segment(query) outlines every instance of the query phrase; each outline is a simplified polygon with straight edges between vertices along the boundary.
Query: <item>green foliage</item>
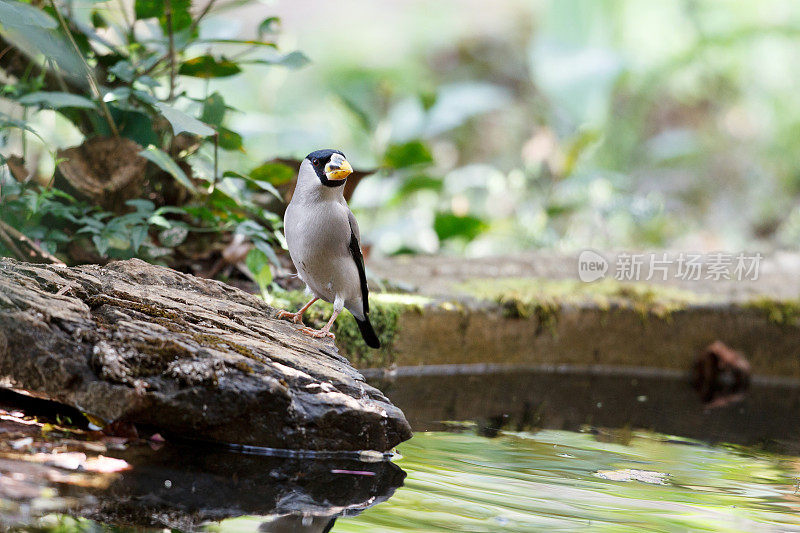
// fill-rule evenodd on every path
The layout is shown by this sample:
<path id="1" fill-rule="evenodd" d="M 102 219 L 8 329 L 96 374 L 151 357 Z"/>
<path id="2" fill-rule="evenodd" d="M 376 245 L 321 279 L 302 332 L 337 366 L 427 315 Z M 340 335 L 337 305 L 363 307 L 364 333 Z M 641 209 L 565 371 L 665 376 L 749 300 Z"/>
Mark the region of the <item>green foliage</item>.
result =
<path id="1" fill-rule="evenodd" d="M 433 158 L 427 146 L 422 142 L 417 140 L 408 142 L 403 144 L 391 145 L 386 151 L 384 155 L 384 164 L 391 168 L 399 169 L 417 165 L 432 163 Z"/>
<path id="2" fill-rule="evenodd" d="M 182 63 L 178 71 L 182 75 L 203 78 L 219 78 L 232 76 L 241 72 L 241 68 L 234 62 L 223 58 L 217 59 L 209 55 L 204 55 L 186 61 Z"/>
<path id="3" fill-rule="evenodd" d="M 24 106 L 32 106 L 37 105 L 57 109 L 73 107 L 74 108 L 97 109 L 97 105 L 91 99 L 78 95 L 56 91 L 49 92 L 43 91 L 29 93 L 19 98 L 17 102 Z"/>
<path id="4" fill-rule="evenodd" d="M 262 292 L 266 292 L 271 283 L 273 278 L 269 258 L 266 254 L 257 248 L 253 248 L 247 255 L 245 259 L 245 263 Z"/>
<path id="5" fill-rule="evenodd" d="M 290 167 L 281 163 L 274 163 L 268 162 L 257 167 L 251 171 L 250 176 L 257 181 L 269 183 L 275 186 L 284 184 L 294 179 L 295 171 Z"/>
<path id="6" fill-rule="evenodd" d="M 192 24 L 192 17 L 190 13 L 191 0 L 135 0 L 135 14 L 138 19 L 157 18 L 162 28 L 165 32 L 182 30 L 188 27 Z M 172 27 L 170 28 L 167 21 L 167 2 L 170 2 Z"/>
<path id="7" fill-rule="evenodd" d="M 226 123 L 233 108 L 217 90 L 199 97 L 189 78 L 213 79 L 235 76 L 251 64 L 297 67 L 308 61 L 300 52 L 251 57 L 258 49 L 277 47 L 262 37 L 277 31 L 279 20 L 271 16 L 259 28 L 260 40 L 200 39 L 200 27 L 215 8 L 191 10 L 191 0 L 135 0 L 132 21 L 123 4 L 106 4 L 87 13 L 56 2 L 56 10 L 14 0 L 0 0 L 0 28 L 11 47 L 0 52 L 0 67 L 13 82 L 0 86 L 0 96 L 22 109 L 22 118 L 0 112 L 0 147 L 22 131 L 22 157 L 0 170 L 0 219 L 19 229 L 45 250 L 72 262 L 136 256 L 171 263 L 182 257 L 202 256 L 212 243 L 239 232 L 256 247 L 247 264 L 262 261 L 254 273 L 257 281 L 269 284 L 271 270 L 264 262 L 279 262 L 273 248 L 283 246 L 279 217 L 266 208 L 265 194 L 283 201 L 275 185 L 291 180 L 295 169 L 279 165 L 261 165 L 249 176 L 224 167 L 234 161 L 218 159 L 216 148 L 244 153 L 244 137 Z M 72 162 L 81 174 L 99 169 L 100 179 L 129 181 L 128 189 L 107 188 L 109 198 L 98 199 L 80 175 L 67 180 L 58 165 L 63 161 L 50 149 L 55 168 L 52 175 L 38 175 L 23 167 L 32 155 L 27 138 L 37 133 L 38 114 L 43 111 L 62 115 L 84 138 L 124 136 L 143 147 L 137 154 L 148 161 L 146 166 L 123 161 L 119 176 L 108 175 L 114 159 L 126 157 L 123 153 L 97 154 L 81 150 L 69 152 L 85 160 Z M 154 18 L 161 30 L 142 38 L 131 28 L 134 23 L 153 26 Z M 144 176 L 124 176 L 125 168 L 145 169 Z M 110 43 L 100 30 L 112 30 L 119 42 Z M 218 52 L 216 45 L 235 50 L 228 58 Z M 0 243 L 0 254 L 12 254 L 12 250 Z M 4 153 L 0 162 L 10 161 Z"/>
<path id="8" fill-rule="evenodd" d="M 470 242 L 486 229 L 486 223 L 479 218 L 467 215 L 461 216 L 450 213 L 437 213 L 434 222 L 434 229 L 438 237 L 441 241 L 445 241 L 449 239 L 460 238 Z"/>
<path id="9" fill-rule="evenodd" d="M 30 26 L 39 27 L 47 29 L 53 29 L 57 26 L 57 22 L 46 13 L 27 4 L 11 0 L 0 0 L 0 20 L 3 26 L 7 27 L 24 28 Z"/>
<path id="10" fill-rule="evenodd" d="M 157 165 L 160 168 L 172 176 L 179 183 L 191 191 L 195 191 L 194 185 L 181 168 L 168 154 L 152 145 L 138 154 L 146 158 Z"/>

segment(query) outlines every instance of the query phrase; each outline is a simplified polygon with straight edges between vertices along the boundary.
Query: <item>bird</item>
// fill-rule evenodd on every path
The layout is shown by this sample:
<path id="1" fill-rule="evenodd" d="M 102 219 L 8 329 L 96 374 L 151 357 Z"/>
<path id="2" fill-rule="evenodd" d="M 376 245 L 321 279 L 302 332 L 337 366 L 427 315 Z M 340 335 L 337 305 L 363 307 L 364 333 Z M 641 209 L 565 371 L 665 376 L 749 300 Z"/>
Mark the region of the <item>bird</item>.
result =
<path id="1" fill-rule="evenodd" d="M 344 185 L 353 168 L 340 150 L 325 149 L 312 152 L 301 162 L 294 193 L 284 215 L 284 231 L 289 254 L 300 278 L 306 285 L 313 298 L 296 312 L 279 311 L 276 318 L 289 320 L 302 326 L 301 331 L 317 338 L 336 338 L 330 329 L 343 308 L 349 309 L 355 319 L 365 343 L 372 348 L 380 348 L 380 341 L 369 319 L 368 287 L 360 241 L 359 226 L 343 195 Z M 319 299 L 333 304 L 333 313 L 326 325 L 318 330 L 305 326 L 302 319 L 304 313 Z"/>

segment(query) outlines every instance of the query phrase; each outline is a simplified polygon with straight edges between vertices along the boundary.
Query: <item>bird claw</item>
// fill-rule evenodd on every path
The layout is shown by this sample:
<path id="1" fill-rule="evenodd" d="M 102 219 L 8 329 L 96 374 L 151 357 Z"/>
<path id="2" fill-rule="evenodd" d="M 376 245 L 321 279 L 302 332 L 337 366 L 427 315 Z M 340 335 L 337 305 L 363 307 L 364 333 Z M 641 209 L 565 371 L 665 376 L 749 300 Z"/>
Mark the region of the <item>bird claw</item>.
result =
<path id="1" fill-rule="evenodd" d="M 279 310 L 276 316 L 277 319 L 290 319 L 293 323 L 297 324 L 304 325 L 302 317 L 299 313 L 293 313 L 283 310 Z"/>
<path id="2" fill-rule="evenodd" d="M 335 336 L 332 332 L 322 329 L 318 330 L 313 328 L 308 327 L 304 327 L 299 330 L 309 335 L 316 338 L 323 338 L 328 337 L 335 340 Z"/>

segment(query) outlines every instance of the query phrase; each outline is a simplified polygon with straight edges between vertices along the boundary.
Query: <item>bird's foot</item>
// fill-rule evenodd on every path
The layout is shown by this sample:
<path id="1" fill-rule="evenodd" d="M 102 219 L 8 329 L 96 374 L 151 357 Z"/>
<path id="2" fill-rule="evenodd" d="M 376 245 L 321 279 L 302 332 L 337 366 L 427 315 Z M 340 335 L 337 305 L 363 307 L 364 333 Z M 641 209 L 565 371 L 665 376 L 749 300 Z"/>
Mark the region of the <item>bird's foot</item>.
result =
<path id="1" fill-rule="evenodd" d="M 277 319 L 288 319 L 297 324 L 305 326 L 302 319 L 302 314 L 298 313 L 293 313 L 283 310 L 279 310 L 276 316 Z"/>
<path id="2" fill-rule="evenodd" d="M 300 331 L 309 335 L 316 338 L 323 338 L 328 337 L 335 340 L 335 335 L 331 332 L 323 328 L 318 330 L 310 327 L 305 326 L 305 327 L 300 328 Z"/>

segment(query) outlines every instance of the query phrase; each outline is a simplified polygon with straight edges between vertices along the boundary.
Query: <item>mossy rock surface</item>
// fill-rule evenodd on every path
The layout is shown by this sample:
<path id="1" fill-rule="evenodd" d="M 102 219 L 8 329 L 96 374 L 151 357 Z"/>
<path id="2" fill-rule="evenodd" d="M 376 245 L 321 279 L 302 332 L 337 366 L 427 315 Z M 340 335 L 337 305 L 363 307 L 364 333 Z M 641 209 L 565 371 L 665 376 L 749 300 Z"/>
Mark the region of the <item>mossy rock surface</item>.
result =
<path id="1" fill-rule="evenodd" d="M 137 260 L 115 262 L 105 266 L 74 267 L 33 265 L 0 258 L 0 379 L 3 385 L 74 406 L 102 422 L 124 421 L 156 428 L 163 433 L 184 437 L 281 448 L 325 450 L 388 450 L 412 434 L 403 414 L 378 390 L 369 386 L 329 340 L 314 339 L 297 331 L 292 324 L 274 318 L 275 310 L 261 299 L 216 281 L 198 278 Z"/>

